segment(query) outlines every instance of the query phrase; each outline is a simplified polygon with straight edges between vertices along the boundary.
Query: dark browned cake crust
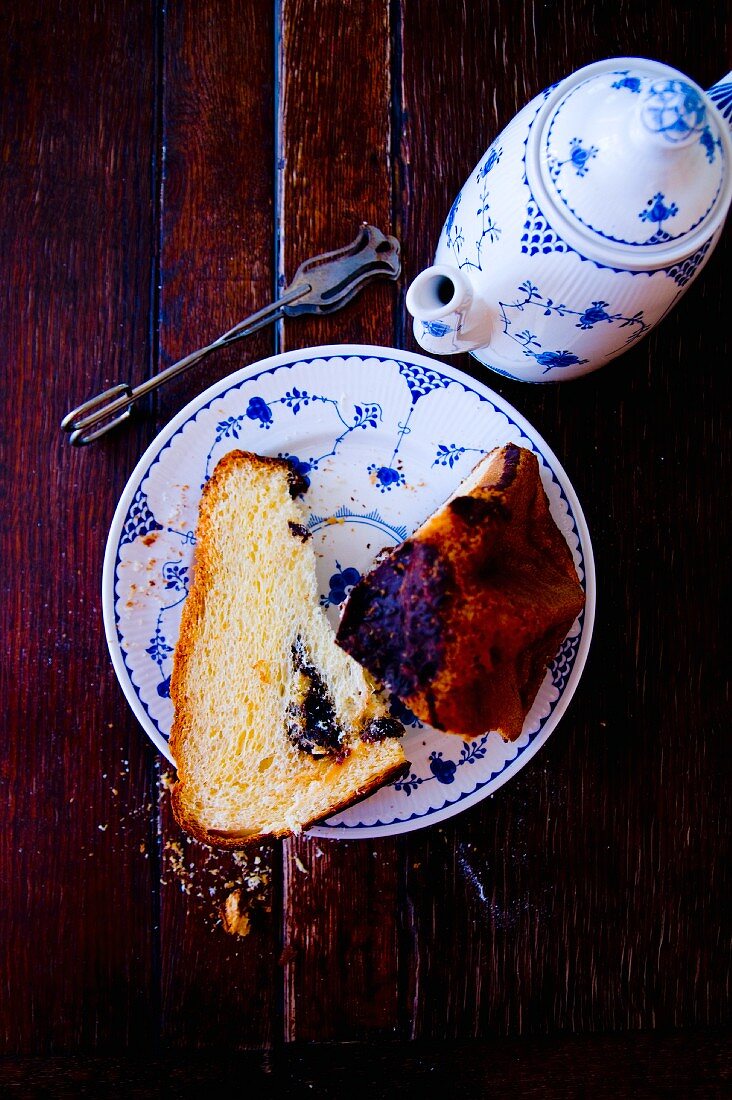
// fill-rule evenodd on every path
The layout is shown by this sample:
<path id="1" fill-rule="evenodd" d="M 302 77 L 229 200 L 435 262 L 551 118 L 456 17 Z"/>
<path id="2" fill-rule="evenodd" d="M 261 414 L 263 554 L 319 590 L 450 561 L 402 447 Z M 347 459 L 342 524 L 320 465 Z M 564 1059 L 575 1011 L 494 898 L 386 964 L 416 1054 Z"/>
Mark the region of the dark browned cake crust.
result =
<path id="1" fill-rule="evenodd" d="M 486 455 L 456 493 L 408 539 L 385 556 L 352 588 L 336 637 L 339 644 L 410 707 L 419 718 L 437 728 L 471 738 L 494 728 L 507 740 L 517 739 L 549 664 L 586 600 L 567 544 L 551 516 L 536 457 L 531 451 L 509 444 Z"/>

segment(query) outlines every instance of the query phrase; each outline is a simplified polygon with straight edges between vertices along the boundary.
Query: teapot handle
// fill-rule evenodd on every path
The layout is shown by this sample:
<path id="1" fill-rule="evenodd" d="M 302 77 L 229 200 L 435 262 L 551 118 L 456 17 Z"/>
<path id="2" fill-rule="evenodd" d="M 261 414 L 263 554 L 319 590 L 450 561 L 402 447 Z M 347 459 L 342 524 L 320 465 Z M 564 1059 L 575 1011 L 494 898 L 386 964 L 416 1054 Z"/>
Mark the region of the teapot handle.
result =
<path id="1" fill-rule="evenodd" d="M 732 128 L 732 70 L 708 90 L 707 94 L 729 126 Z"/>

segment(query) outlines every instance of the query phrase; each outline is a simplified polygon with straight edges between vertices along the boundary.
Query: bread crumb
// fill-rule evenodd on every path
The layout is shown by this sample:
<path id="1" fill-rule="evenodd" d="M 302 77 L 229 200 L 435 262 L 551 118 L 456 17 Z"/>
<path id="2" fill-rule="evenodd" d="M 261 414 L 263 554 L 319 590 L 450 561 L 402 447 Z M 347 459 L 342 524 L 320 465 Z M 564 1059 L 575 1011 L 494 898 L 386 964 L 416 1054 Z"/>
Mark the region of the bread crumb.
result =
<path id="1" fill-rule="evenodd" d="M 251 929 L 250 919 L 248 913 L 242 909 L 242 889 L 235 889 L 228 894 L 222 909 L 222 927 L 226 933 L 243 937 L 247 936 Z"/>
<path id="2" fill-rule="evenodd" d="M 220 926 L 240 936 L 256 931 L 259 914 L 272 912 L 271 885 L 273 852 L 269 846 L 258 851 L 244 850 L 227 851 L 211 847 L 188 835 L 181 834 L 175 839 L 171 838 L 163 841 L 161 885 L 179 889 L 214 927 Z M 230 909 L 236 904 L 241 917 L 249 923 L 245 931 L 229 928 L 224 915 L 227 905 Z M 167 771 L 159 776 L 159 802 L 175 783 L 175 772 Z M 141 853 L 148 859 L 148 853 L 140 847 Z"/>

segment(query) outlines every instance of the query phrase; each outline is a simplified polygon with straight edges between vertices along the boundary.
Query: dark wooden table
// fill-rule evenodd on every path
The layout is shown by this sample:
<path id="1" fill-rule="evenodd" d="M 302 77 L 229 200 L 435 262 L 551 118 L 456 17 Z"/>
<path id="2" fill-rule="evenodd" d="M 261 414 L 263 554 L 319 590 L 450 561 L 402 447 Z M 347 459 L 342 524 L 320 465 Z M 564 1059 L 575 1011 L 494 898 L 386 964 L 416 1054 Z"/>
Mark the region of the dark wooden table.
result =
<path id="1" fill-rule="evenodd" d="M 439 826 L 380 841 L 299 840 L 267 846 L 245 866 L 254 913 L 248 937 L 226 934 L 216 912 L 243 868 L 183 838 L 170 816 L 164 767 L 123 700 L 105 645 L 100 606 L 101 559 L 115 504 L 139 455 L 170 417 L 213 380 L 275 351 L 339 341 L 415 348 L 404 306 L 404 288 L 429 260 L 451 200 L 493 137 L 535 92 L 590 60 L 638 52 L 677 65 L 706 88 L 730 67 L 730 6 L 721 2 L 489 2 L 180 0 L 4 0 L 0 55 L 0 346 L 2 350 L 2 739 L 0 746 L 0 1093 L 10 1095 L 206 1095 L 206 1084 L 251 1086 L 252 1094 L 388 1095 L 521 1090 L 521 1095 L 730 1095 L 730 1030 L 729 500 L 730 236 L 728 232 L 702 276 L 660 328 L 613 366 L 576 382 L 534 388 L 490 375 L 465 356 L 452 361 L 491 386 L 524 413 L 559 455 L 583 503 L 597 556 L 598 612 L 589 662 L 568 712 L 542 752 L 492 798 Z M 399 285 L 376 284 L 331 319 L 296 319 L 262 332 L 170 385 L 124 429 L 84 451 L 71 449 L 58 427 L 71 405 L 120 379 L 139 382 L 263 304 L 304 257 L 347 242 L 364 218 L 399 236 L 405 267 Z"/>

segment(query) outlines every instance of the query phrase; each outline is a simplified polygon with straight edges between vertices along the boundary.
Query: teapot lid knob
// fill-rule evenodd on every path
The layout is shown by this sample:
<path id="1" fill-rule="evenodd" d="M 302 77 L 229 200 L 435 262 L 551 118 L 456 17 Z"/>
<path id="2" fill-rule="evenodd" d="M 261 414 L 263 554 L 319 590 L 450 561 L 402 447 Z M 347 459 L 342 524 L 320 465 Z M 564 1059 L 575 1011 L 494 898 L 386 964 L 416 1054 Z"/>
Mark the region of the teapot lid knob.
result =
<path id="1" fill-rule="evenodd" d="M 712 137 L 712 130 L 703 97 L 693 85 L 682 79 L 654 80 L 641 96 L 637 112 L 640 129 L 636 123 L 632 131 L 636 142 L 645 140 L 658 143 L 661 147 L 669 145 L 678 147 L 699 143 L 707 150 L 707 161 L 713 163 L 718 140 Z"/>

